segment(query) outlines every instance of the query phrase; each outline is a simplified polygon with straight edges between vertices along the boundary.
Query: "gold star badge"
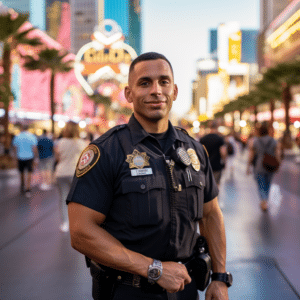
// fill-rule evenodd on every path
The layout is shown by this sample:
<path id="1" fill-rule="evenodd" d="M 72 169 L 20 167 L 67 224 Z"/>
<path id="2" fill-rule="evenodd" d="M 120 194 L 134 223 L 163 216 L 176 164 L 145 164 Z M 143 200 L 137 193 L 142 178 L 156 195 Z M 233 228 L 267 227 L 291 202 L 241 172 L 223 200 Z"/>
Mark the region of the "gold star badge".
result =
<path id="1" fill-rule="evenodd" d="M 145 152 L 141 152 L 141 153 L 137 150 L 135 149 L 132 154 L 127 155 L 127 157 L 126 162 L 129 163 L 129 168 L 136 168 L 141 169 L 145 167 L 146 166 L 150 166 L 149 162 L 150 156 L 149 158 Z"/>

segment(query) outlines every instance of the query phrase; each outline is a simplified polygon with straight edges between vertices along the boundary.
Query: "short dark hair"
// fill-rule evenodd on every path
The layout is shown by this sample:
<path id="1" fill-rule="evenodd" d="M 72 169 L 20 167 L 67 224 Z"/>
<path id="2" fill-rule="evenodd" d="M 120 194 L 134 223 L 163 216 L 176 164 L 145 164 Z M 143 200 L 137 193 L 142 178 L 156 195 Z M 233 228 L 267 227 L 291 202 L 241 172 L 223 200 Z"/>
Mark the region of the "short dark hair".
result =
<path id="1" fill-rule="evenodd" d="M 260 136 L 264 136 L 269 134 L 269 127 L 268 123 L 265 123 L 265 122 L 261 124 L 259 128 L 259 134 Z"/>
<path id="2" fill-rule="evenodd" d="M 173 69 L 171 64 L 169 60 L 163 55 L 159 53 L 153 52 L 146 52 L 148 53 L 144 53 L 134 59 L 131 63 L 129 71 L 129 75 L 132 72 L 136 64 L 143 61 L 154 60 L 161 59 L 166 61 L 169 65 L 170 66 L 173 77 L 174 77 Z"/>

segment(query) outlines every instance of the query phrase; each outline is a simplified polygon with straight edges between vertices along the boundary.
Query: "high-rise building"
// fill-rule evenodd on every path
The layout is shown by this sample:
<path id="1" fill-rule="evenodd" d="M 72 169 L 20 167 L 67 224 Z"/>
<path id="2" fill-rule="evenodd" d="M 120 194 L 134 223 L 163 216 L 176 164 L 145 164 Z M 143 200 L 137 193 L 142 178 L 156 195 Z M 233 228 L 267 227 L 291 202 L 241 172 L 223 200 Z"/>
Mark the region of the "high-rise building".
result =
<path id="1" fill-rule="evenodd" d="M 240 29 L 238 22 L 230 22 L 219 25 L 217 29 L 211 29 L 209 35 L 209 45 L 210 59 L 199 59 L 197 62 L 197 77 L 193 84 L 193 108 L 199 115 L 199 121 L 204 120 L 208 117 L 212 117 L 216 111 L 220 111 L 225 104 L 236 99 L 240 96 L 248 93 L 257 77 L 257 44 L 258 30 L 250 30 Z"/>
<path id="2" fill-rule="evenodd" d="M 258 30 L 248 30 L 242 29 L 241 31 L 240 29 L 241 35 L 241 46 L 240 61 L 242 63 L 257 63 L 257 46 Z M 218 29 L 211 29 L 210 32 L 210 38 L 209 36 L 210 42 L 210 54 L 212 58 L 218 58 L 218 43 L 220 44 L 221 41 L 218 37 Z M 227 43 L 227 48 L 228 52 L 227 52 L 223 55 L 229 56 L 228 44 Z M 228 38 L 227 36 L 226 41 Z"/>
<path id="3" fill-rule="evenodd" d="M 48 0 L 2 0 L 3 4 L 20 12 L 24 12 L 29 13 L 29 21 L 35 26 L 47 32 L 49 36 L 61 43 L 64 48 L 76 54 L 82 46 L 90 41 L 91 36 L 94 32 L 97 25 L 99 25 L 99 21 L 105 19 L 111 19 L 117 22 L 121 28 L 125 38 L 125 42 L 135 49 L 135 51 L 140 55 L 142 46 L 141 31 L 141 7 L 140 0 Z"/>
<path id="4" fill-rule="evenodd" d="M 73 53 L 77 53 L 79 49 L 90 41 L 91 35 L 95 32 L 95 28 L 98 24 L 98 0 L 70 0 L 71 12 L 71 50 Z"/>
<path id="5" fill-rule="evenodd" d="M 125 37 L 125 43 L 127 43 L 134 48 L 138 55 L 141 54 L 141 47 L 142 49 L 141 40 L 141 7 L 140 0 L 111 0 L 107 1 L 104 1 L 104 19 L 111 19 L 117 22 L 120 26 L 122 30 Z"/>
<path id="6" fill-rule="evenodd" d="M 260 30 L 263 31 L 267 28 L 270 24 L 287 6 L 293 0 L 260 0 Z"/>

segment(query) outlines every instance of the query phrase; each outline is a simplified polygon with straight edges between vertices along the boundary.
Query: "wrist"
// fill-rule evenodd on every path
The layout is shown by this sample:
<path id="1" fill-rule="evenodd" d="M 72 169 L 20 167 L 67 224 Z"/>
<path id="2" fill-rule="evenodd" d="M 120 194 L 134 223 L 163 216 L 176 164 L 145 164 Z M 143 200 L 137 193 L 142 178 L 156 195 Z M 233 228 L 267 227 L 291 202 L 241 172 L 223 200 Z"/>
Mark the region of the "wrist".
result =
<path id="1" fill-rule="evenodd" d="M 232 274 L 230 272 L 226 272 L 224 273 L 212 273 L 211 278 L 212 281 L 216 281 L 220 282 L 225 283 L 227 287 L 230 287 L 232 285 L 233 279 Z"/>
<path id="2" fill-rule="evenodd" d="M 154 283 L 158 281 L 162 275 L 163 271 L 163 269 L 162 262 L 158 260 L 154 259 L 152 263 L 153 264 L 150 264 L 148 268 L 148 272 L 147 277 L 148 277 L 148 281 L 153 284 Z"/>

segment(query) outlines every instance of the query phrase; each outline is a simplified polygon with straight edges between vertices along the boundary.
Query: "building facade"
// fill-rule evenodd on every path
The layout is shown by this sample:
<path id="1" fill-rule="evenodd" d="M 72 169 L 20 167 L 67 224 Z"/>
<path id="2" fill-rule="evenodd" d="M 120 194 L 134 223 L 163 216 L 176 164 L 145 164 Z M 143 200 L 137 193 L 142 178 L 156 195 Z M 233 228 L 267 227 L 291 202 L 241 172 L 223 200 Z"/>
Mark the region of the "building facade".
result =
<path id="1" fill-rule="evenodd" d="M 289 4 L 293 0 L 260 0 L 260 30 L 263 31 L 268 27 L 271 23 Z"/>
<path id="2" fill-rule="evenodd" d="M 117 22 L 120 26 L 122 30 L 125 37 L 125 42 L 135 49 L 135 50 L 138 55 L 141 54 L 142 48 L 142 25 L 141 18 L 142 10 L 140 0 L 112 0 L 108 1 L 104 1 L 104 19 L 111 19 Z"/>
<path id="3" fill-rule="evenodd" d="M 212 117 L 216 112 L 221 110 L 224 105 L 242 95 L 248 93 L 257 75 L 257 46 L 258 30 L 248 30 L 240 29 L 239 24 L 235 22 L 228 22 L 230 23 L 221 24 L 215 29 L 210 29 L 209 40 L 209 48 L 210 58 L 206 59 L 201 59 L 197 61 L 197 77 L 193 84 L 193 107 L 198 114 L 200 122 Z"/>
<path id="4" fill-rule="evenodd" d="M 261 59 L 260 60 L 260 68 L 267 68 L 275 65 L 282 62 L 292 61 L 300 56 L 300 0 L 295 0 L 290 2 L 288 6 L 275 18 L 274 18 L 267 28 L 261 28 L 262 36 L 260 46 Z"/>

